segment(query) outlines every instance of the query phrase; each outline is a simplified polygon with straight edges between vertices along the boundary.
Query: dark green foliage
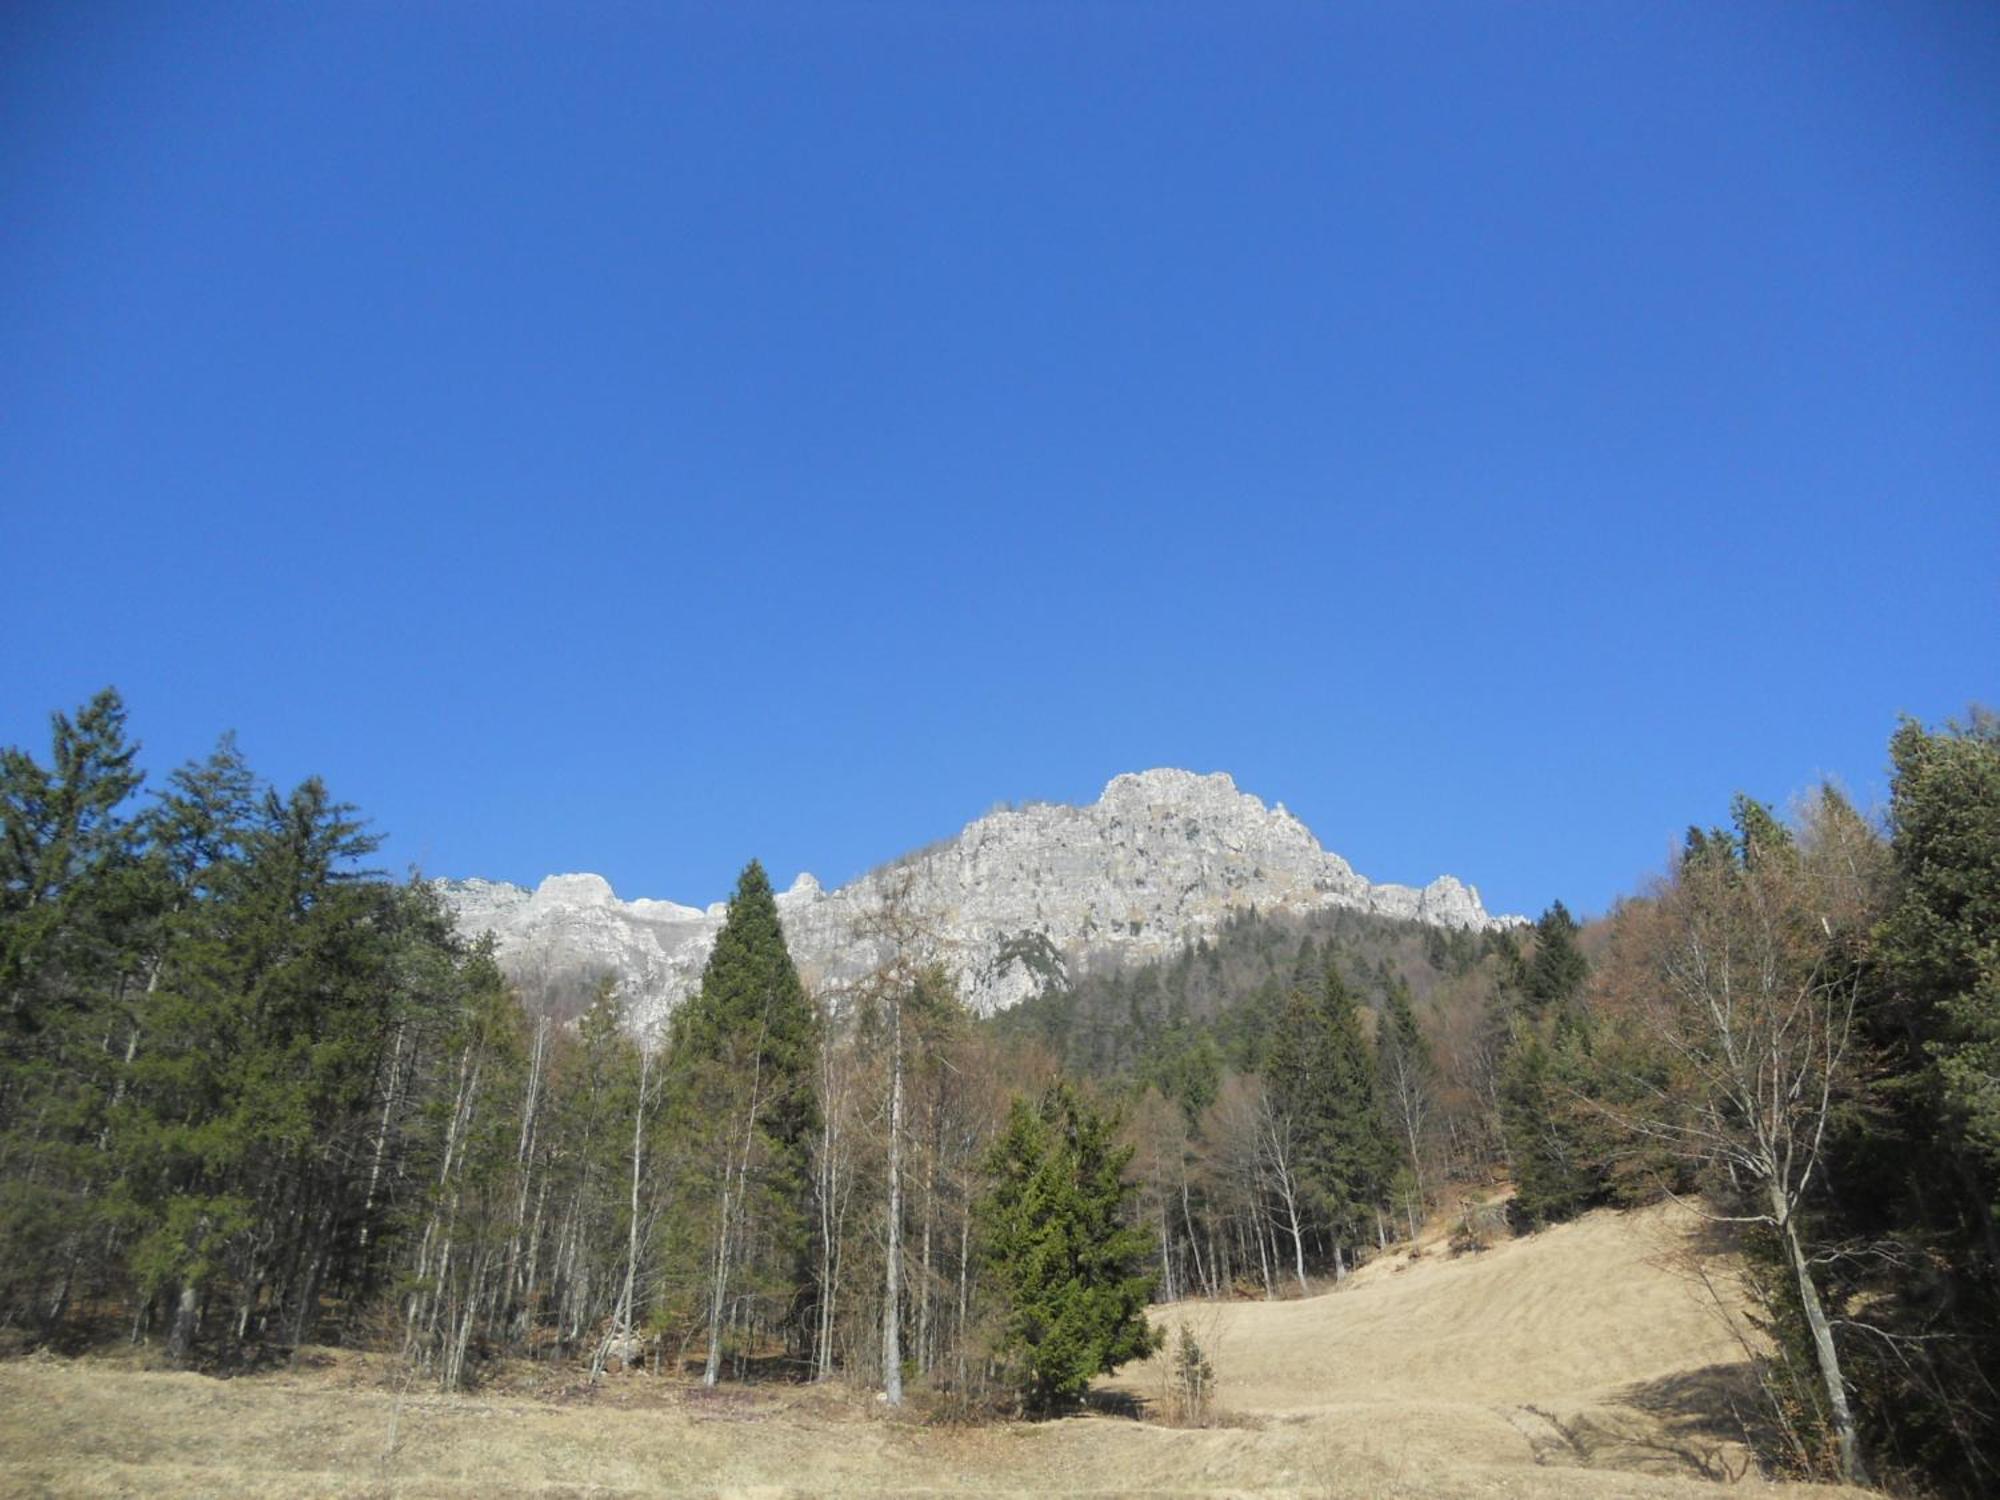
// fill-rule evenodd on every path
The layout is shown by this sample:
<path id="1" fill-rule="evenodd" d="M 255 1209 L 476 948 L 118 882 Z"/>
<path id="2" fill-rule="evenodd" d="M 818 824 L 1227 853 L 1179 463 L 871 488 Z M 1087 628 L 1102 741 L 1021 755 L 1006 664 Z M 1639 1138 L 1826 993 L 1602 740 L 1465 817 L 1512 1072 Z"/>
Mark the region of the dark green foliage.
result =
<path id="1" fill-rule="evenodd" d="M 1597 1092 L 1598 1076 L 1588 1021 L 1567 1015 L 1552 1021 L 1537 1021 L 1524 1016 L 1517 1020 L 1515 1036 L 1504 1061 L 1500 1082 L 1500 1111 L 1517 1188 L 1510 1212 L 1520 1224 L 1535 1226 L 1565 1220 L 1610 1199 L 1609 1155 L 1614 1134 L 1592 1110 L 1592 1096 Z"/>
<path id="2" fill-rule="evenodd" d="M 1047 1044 L 1069 1072 L 1112 1082 L 1153 1081 L 1186 1104 L 1190 1096 L 1169 1087 L 1184 1065 L 1183 1054 L 1210 1040 L 1225 1071 L 1261 1072 L 1290 988 L 1315 986 L 1335 953 L 1349 977 L 1370 975 L 1385 962 L 1412 987 L 1413 1000 L 1421 1002 L 1439 986 L 1472 972 L 1485 957 L 1489 938 L 1456 933 L 1439 936 L 1438 929 L 1340 908 L 1301 916 L 1245 913 L 1168 961 L 1095 972 L 1045 991 L 992 1020 L 1001 1036 L 1030 1036 Z M 1445 961 L 1433 966 L 1427 955 L 1436 949 Z M 1193 1064 L 1205 1074 L 1205 1059 Z"/>
<path id="3" fill-rule="evenodd" d="M 74 716 L 53 715 L 50 763 L 45 767 L 19 748 L 0 749 L 0 1286 L 0 1315 L 47 1331 L 60 1327 L 78 1297 L 91 1291 L 103 1267 L 94 1250 L 104 1235 L 100 1202 L 111 1166 L 102 1150 L 106 1106 L 116 1085 L 117 1055 L 105 1042 L 114 1001 L 128 986 L 131 928 L 144 903 L 135 828 L 127 803 L 142 779 L 131 766 L 137 749 L 125 740 L 123 704 L 107 690 Z"/>
<path id="4" fill-rule="evenodd" d="M 460 952 L 430 893 L 357 876 L 352 865 L 373 846 L 355 816 L 311 780 L 286 797 L 260 787 L 227 739 L 207 761 L 175 771 L 151 808 L 128 809 L 139 780 L 116 695 L 102 693 L 73 720 L 57 715 L 49 768 L 19 749 L 0 752 L 0 949 L 6 996 L 6 1050 L 0 1056 L 0 1256 L 8 1315 L 55 1335 L 78 1314 L 132 1300 L 139 1330 L 163 1315 L 177 1357 L 310 1334 L 331 1302 L 348 1305 L 383 1285 L 399 1207 L 393 1185 L 378 1168 L 409 1121 L 409 1100 L 395 1088 L 390 1052 L 411 1056 L 456 1004 Z"/>
<path id="5" fill-rule="evenodd" d="M 1223 1070 L 1222 1048 L 1208 1030 L 1177 1021 L 1163 1030 L 1141 1060 L 1139 1082 L 1158 1088 L 1163 1095 L 1179 1104 L 1190 1121 L 1196 1119 L 1215 1101 Z"/>
<path id="6" fill-rule="evenodd" d="M 1267 1080 L 1276 1108 L 1290 1121 L 1299 1146 L 1298 1169 L 1314 1214 L 1343 1242 L 1351 1243 L 1389 1197 L 1398 1155 L 1386 1129 L 1377 1083 L 1377 1064 L 1362 1029 L 1355 998 L 1335 965 L 1329 965 L 1310 988 L 1294 989 L 1270 1052 Z"/>
<path id="7" fill-rule="evenodd" d="M 11 1051 L 23 1048 L 30 1037 L 85 1002 L 89 991 L 112 973 L 119 959 L 117 924 L 129 898 L 135 831 L 124 806 L 144 778 L 131 767 L 138 748 L 125 740 L 125 710 L 116 693 L 106 689 L 72 718 L 60 713 L 52 716 L 52 761 L 46 769 L 19 748 L 0 749 L 0 1009 Z"/>
<path id="8" fill-rule="evenodd" d="M 1498 1084 L 1500 1120 L 1517 1190 L 1510 1210 L 1516 1221 L 1530 1227 L 1566 1219 L 1610 1200 L 1610 1158 L 1618 1135 L 1596 1107 L 1602 1076 L 1594 1050 L 1594 1024 L 1581 1002 L 1589 968 L 1577 942 L 1578 926 L 1559 900 L 1536 921 L 1533 949 L 1516 963 L 1514 978 L 1502 993 L 1506 1038 Z"/>
<path id="9" fill-rule="evenodd" d="M 709 1376 L 718 1371 L 724 1323 L 757 1332 L 781 1331 L 794 1355 L 804 1353 L 805 1307 L 810 1298 L 809 1150 L 819 1120 L 813 1073 L 818 1024 L 786 945 L 772 889 L 762 866 L 753 860 L 742 873 L 698 990 L 675 1014 L 669 1043 L 664 1120 L 679 1141 L 684 1169 L 667 1239 L 670 1291 L 680 1317 L 707 1325 L 710 1336 Z"/>
<path id="10" fill-rule="evenodd" d="M 1894 987 L 1893 1003 L 1905 1025 L 1924 1038 L 1952 1129 L 1993 1181 L 2000 1166 L 2000 719 L 1981 713 L 1960 733 L 1931 734 L 1908 722 L 1898 730 L 1890 747 L 1896 769 L 1893 843 L 1899 898 L 1880 932 L 1881 958 Z M 1989 1213 L 2000 1210 L 1989 1194 Z"/>
<path id="11" fill-rule="evenodd" d="M 1114 1122 L 1092 1107 L 1067 1083 L 1052 1088 L 1035 1106 L 1017 1099 L 986 1163 L 994 1184 L 980 1207 L 988 1261 L 1004 1311 L 998 1354 L 1012 1371 L 1026 1409 L 1041 1415 L 1074 1407 L 1093 1378 L 1153 1352 L 1157 1339 L 1145 1314 L 1156 1280 L 1146 1267 L 1155 1248 L 1151 1234 L 1132 1225 L 1129 1204 L 1134 1189 L 1123 1179 L 1133 1148 L 1116 1144 Z"/>
<path id="12" fill-rule="evenodd" d="M 1878 1337 L 1855 1341 L 1851 1356 L 1859 1413 L 1879 1465 L 1919 1476 L 1942 1493 L 1983 1496 L 2000 1484 L 2000 1245 L 2000 991 L 2000 720 L 1976 710 L 1967 723 L 1933 731 L 1906 720 L 1893 735 L 1889 894 L 1875 939 L 1859 1022 L 1869 1047 L 1869 1084 L 1841 1113 L 1830 1174 L 1839 1191 L 1815 1203 L 1817 1235 L 1862 1249 L 1835 1261 L 1837 1299 L 1864 1300 Z"/>
<path id="13" fill-rule="evenodd" d="M 1577 944 L 1579 926 L 1559 899 L 1544 912 L 1536 923 L 1534 948 L 1522 971 L 1519 984 L 1524 1010 L 1535 1020 L 1575 1009 L 1588 975 L 1588 963 Z"/>
<path id="14" fill-rule="evenodd" d="M 770 1100 L 757 1127 L 777 1145 L 795 1150 L 816 1125 L 816 1107 L 809 1080 L 817 1023 L 785 941 L 772 887 L 762 865 L 753 860 L 742 872 L 695 997 L 675 1013 L 671 1053 L 676 1069 L 725 1062 L 734 1069 L 766 1077 L 760 1091 Z"/>

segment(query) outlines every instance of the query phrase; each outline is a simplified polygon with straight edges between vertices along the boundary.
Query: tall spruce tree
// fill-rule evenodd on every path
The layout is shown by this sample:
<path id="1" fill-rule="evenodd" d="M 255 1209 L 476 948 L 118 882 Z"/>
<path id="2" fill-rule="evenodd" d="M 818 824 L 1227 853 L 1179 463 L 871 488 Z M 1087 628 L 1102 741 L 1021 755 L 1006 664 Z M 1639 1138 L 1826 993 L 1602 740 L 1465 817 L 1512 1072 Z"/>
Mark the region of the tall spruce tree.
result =
<path id="1" fill-rule="evenodd" d="M 1537 919 L 1532 952 L 1516 962 L 1505 992 L 1513 1000 L 1497 1085 L 1500 1121 L 1517 1188 L 1511 1211 L 1517 1222 L 1533 1226 L 1567 1219 L 1607 1199 L 1608 1181 L 1603 1125 L 1593 1119 L 1586 1101 L 1594 1082 L 1592 1027 L 1581 999 L 1590 969 L 1577 941 L 1580 928 L 1561 901 L 1556 901 Z"/>
<path id="2" fill-rule="evenodd" d="M 1896 1246 L 1862 1290 L 1877 1337 L 1858 1342 L 1851 1365 L 1869 1445 L 1891 1468 L 1921 1476 L 1925 1489 L 1944 1495 L 1987 1495 L 2000 1484 L 2000 1275 L 2000 997 L 2000 718 L 1976 709 L 1966 721 L 1934 730 L 1906 720 L 1891 737 L 1890 892 L 1875 936 L 1872 973 L 1857 1020 L 1868 1044 L 1873 1081 L 1864 1105 L 1844 1118 L 1831 1171 L 1840 1194 L 1821 1205 L 1826 1231 L 1863 1246 Z"/>
<path id="3" fill-rule="evenodd" d="M 1361 1026 L 1356 1002 L 1335 961 L 1329 961 L 1312 987 L 1295 987 L 1269 1056 L 1268 1081 L 1277 1110 L 1289 1121 L 1298 1143 L 1300 1174 L 1313 1213 L 1334 1239 L 1336 1271 L 1346 1270 L 1344 1247 L 1354 1245 L 1388 1197 L 1395 1169 L 1395 1149 L 1386 1130 L 1377 1087 L 1377 1066 Z"/>
<path id="4" fill-rule="evenodd" d="M 1937 734 L 1905 722 L 1890 742 L 1895 774 L 1892 798 L 1893 848 L 1899 898 L 1881 929 L 1881 948 L 1906 1025 L 1926 1039 L 1946 1111 L 1966 1149 L 1978 1159 L 1989 1182 L 2000 1183 L 2000 717 L 1976 713 L 1968 724 Z M 1988 1193 L 1987 1215 L 2000 1223 L 2000 1196 Z"/>
<path id="5" fill-rule="evenodd" d="M 696 1314 L 708 1332 L 704 1381 L 715 1384 L 733 1331 L 741 1353 L 762 1336 L 781 1335 L 792 1353 L 801 1355 L 809 1320 L 803 1316 L 811 1292 L 809 1155 L 819 1116 L 813 1085 L 818 1023 L 786 945 L 772 887 L 761 865 L 753 860 L 742 873 L 696 995 L 675 1013 L 670 1045 L 667 1117 L 691 1139 L 679 1253 L 695 1253 L 701 1299 Z"/>
<path id="6" fill-rule="evenodd" d="M 20 748 L 0 748 L 0 1008 L 14 1044 L 58 1018 L 51 1012 L 87 1007 L 118 961 L 115 930 L 122 891 L 120 878 L 131 868 L 135 827 L 124 807 L 144 778 L 132 765 L 138 749 L 125 736 L 126 712 L 117 692 L 106 688 L 72 717 L 61 712 L 52 716 L 51 761 L 46 768 Z"/>
<path id="7" fill-rule="evenodd" d="M 1529 1013 L 1538 1020 L 1576 1007 L 1590 969 L 1578 943 L 1579 925 L 1559 899 L 1546 909 L 1535 924 L 1535 947 L 1523 970 L 1519 988 Z"/>
<path id="8" fill-rule="evenodd" d="M 126 805 L 143 778 L 132 766 L 137 747 L 125 738 L 125 710 L 116 693 L 107 688 L 74 715 L 53 714 L 50 759 L 46 767 L 23 749 L 0 749 L 0 1283 L 0 1314 L 49 1331 L 65 1319 L 92 1248 L 103 1244 L 102 1197 L 109 1165 L 101 1148 L 116 1056 L 105 1046 L 125 977 L 133 912 L 140 898 L 134 824 Z"/>

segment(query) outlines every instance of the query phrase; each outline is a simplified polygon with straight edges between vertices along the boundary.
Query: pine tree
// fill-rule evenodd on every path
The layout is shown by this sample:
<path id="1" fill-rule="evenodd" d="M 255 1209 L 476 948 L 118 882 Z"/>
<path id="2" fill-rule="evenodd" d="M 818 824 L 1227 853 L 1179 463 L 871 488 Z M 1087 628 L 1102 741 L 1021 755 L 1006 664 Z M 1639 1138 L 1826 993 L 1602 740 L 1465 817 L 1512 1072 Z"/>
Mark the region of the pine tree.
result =
<path id="1" fill-rule="evenodd" d="M 1535 923 L 1535 947 L 1522 972 L 1520 990 L 1529 1014 L 1537 1020 L 1574 1007 L 1580 996 L 1590 968 L 1577 942 L 1579 926 L 1559 899 L 1550 906 Z"/>
<path id="2" fill-rule="evenodd" d="M 1317 1219 L 1334 1233 L 1336 1270 L 1346 1269 L 1341 1247 L 1356 1243 L 1361 1229 L 1387 1200 L 1394 1168 L 1394 1148 L 1384 1127 L 1377 1087 L 1377 1066 L 1361 1027 L 1356 1003 L 1335 962 L 1329 962 L 1313 988 L 1295 988 L 1270 1052 L 1269 1083 L 1276 1111 L 1287 1120 L 1298 1145 L 1300 1176 Z"/>
<path id="3" fill-rule="evenodd" d="M 213 894 L 175 917 L 172 941 L 133 1024 L 145 1043 L 129 1064 L 130 1095 L 115 1131 L 121 1210 L 133 1236 L 133 1265 L 145 1294 L 179 1287 L 169 1343 L 176 1358 L 189 1354 L 200 1307 L 226 1299 L 232 1345 L 280 1318 L 273 1331 L 295 1340 L 306 1333 L 340 1235 L 353 1213 L 350 1164 L 373 1117 L 390 1009 L 397 994 L 397 910 L 405 895 L 382 882 L 358 880 L 351 864 L 376 846 L 352 812 L 311 779 L 285 798 L 266 792 L 258 820 L 240 835 L 241 856 L 202 872 Z"/>
<path id="4" fill-rule="evenodd" d="M 1899 899 L 1882 928 L 1882 948 L 1907 1025 L 1927 1040 L 1947 1112 L 1992 1181 L 2000 1181 L 2000 718 L 1979 714 L 1956 732 L 1930 733 L 1905 722 L 1892 739 L 1894 850 Z M 1993 1197 L 1987 1212 L 2000 1222 L 2000 1196 Z"/>
<path id="5" fill-rule="evenodd" d="M 700 1316 L 708 1331 L 705 1383 L 717 1381 L 729 1332 L 783 1332 L 795 1348 L 804 1341 L 806 1299 L 810 1296 L 809 1157 L 819 1118 L 813 1084 L 818 1024 L 786 945 L 772 888 L 761 865 L 753 860 L 743 871 L 696 994 L 675 1014 L 670 1047 L 668 1118 L 693 1139 L 679 1253 L 698 1252 L 706 1294 Z"/>
<path id="6" fill-rule="evenodd" d="M 989 1152 L 987 1167 L 994 1184 L 981 1207 L 989 1266 L 1005 1309 L 999 1354 L 1012 1366 L 1025 1407 L 1041 1415 L 1066 1409 L 1077 1404 L 1092 1378 L 1152 1352 L 1158 1340 L 1145 1314 L 1155 1282 L 1147 1267 L 1154 1249 L 1150 1232 L 1134 1227 L 1129 1204 L 1135 1189 L 1123 1178 L 1134 1148 L 1115 1144 L 1115 1125 L 1063 1082 L 1046 1093 L 1036 1106 L 1016 1099 L 1005 1131 Z"/>
<path id="7" fill-rule="evenodd" d="M 132 766 L 138 747 L 125 739 L 125 708 L 115 691 L 106 688 L 74 716 L 52 715 L 52 762 L 46 769 L 19 748 L 0 749 L 0 1005 L 12 1050 L 55 1017 L 50 1011 L 88 1005 L 94 983 L 101 982 L 117 957 L 113 929 L 120 895 L 119 879 L 130 867 L 135 828 L 122 809 L 144 778 Z"/>
<path id="8" fill-rule="evenodd" d="M 1892 735 L 1889 888 L 1858 1021 L 1867 1040 L 1872 1083 L 1864 1104 L 1844 1120 L 1830 1173 L 1839 1197 L 1821 1205 L 1824 1233 L 1842 1233 L 1859 1246 L 1896 1245 L 1897 1253 L 1880 1257 L 1883 1274 L 1862 1293 L 1878 1337 L 1857 1341 L 1847 1354 L 1873 1451 L 1942 1495 L 1990 1495 L 2000 1474 L 2000 1422 L 1990 1393 L 2000 1386 L 2000 1028 L 2000 718 L 1975 709 L 1967 721 L 1932 730 L 1907 720 Z"/>
<path id="9" fill-rule="evenodd" d="M 1609 1199 L 1608 1127 L 1592 1111 L 1590 1101 L 1598 1088 L 1593 1021 L 1582 1000 L 1590 969 L 1578 943 L 1579 926 L 1559 899 L 1537 919 L 1531 952 L 1513 960 L 1506 993 L 1513 1000 L 1497 1084 L 1500 1121 L 1517 1188 L 1509 1212 L 1519 1225 L 1534 1226 L 1565 1220 Z"/>
<path id="10" fill-rule="evenodd" d="M 124 808 L 143 778 L 132 766 L 137 748 L 125 739 L 125 711 L 115 692 L 106 689 L 75 715 L 54 714 L 48 767 L 18 748 L 0 749 L 0 1287 L 0 1314 L 46 1330 L 61 1324 L 104 1236 L 102 1196 L 110 1170 L 102 1146 L 116 1054 L 107 1049 L 124 983 L 133 914 L 140 897 L 135 825 Z"/>
<path id="11" fill-rule="evenodd" d="M 1564 1014 L 1550 1021 L 1517 1016 L 1515 1034 L 1502 1064 L 1499 1088 L 1501 1116 L 1517 1188 L 1510 1212 L 1519 1224 L 1534 1227 L 1566 1220 L 1607 1200 L 1604 1128 L 1591 1119 L 1587 1099 L 1594 1081 L 1589 1023 L 1580 1017 Z"/>

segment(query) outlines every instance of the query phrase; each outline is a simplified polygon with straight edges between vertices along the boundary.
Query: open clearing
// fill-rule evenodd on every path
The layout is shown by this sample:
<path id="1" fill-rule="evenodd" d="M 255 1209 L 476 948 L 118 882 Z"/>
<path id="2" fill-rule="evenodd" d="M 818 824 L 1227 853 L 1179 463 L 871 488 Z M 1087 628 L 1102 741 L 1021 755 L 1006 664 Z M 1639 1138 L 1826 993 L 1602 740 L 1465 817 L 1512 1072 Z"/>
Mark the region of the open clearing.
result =
<path id="1" fill-rule="evenodd" d="M 8 1494 L 354 1496 L 958 1493 L 1277 1495 L 1356 1497 L 1706 1497 L 1748 1465 L 1729 1407 L 1741 1379 L 1741 1348 L 1701 1285 L 1676 1264 L 1696 1228 L 1684 1214 L 1663 1208 L 1623 1216 L 1606 1213 L 1471 1257 L 1391 1258 L 1366 1268 L 1339 1291 L 1302 1301 L 1161 1308 L 1169 1326 L 1185 1316 L 1217 1367 L 1221 1424 L 1179 1431 L 1127 1416 L 1095 1414 L 1053 1423 L 947 1429 L 885 1416 L 872 1401 L 782 1386 L 708 1393 L 642 1376 L 609 1376 L 599 1389 L 445 1397 L 388 1383 L 381 1365 L 350 1354 L 302 1358 L 297 1369 L 227 1380 L 41 1357 L 0 1363 L 0 1487 Z M 1156 1399 L 1162 1374 L 1145 1365 L 1106 1383 L 1107 1405 Z"/>

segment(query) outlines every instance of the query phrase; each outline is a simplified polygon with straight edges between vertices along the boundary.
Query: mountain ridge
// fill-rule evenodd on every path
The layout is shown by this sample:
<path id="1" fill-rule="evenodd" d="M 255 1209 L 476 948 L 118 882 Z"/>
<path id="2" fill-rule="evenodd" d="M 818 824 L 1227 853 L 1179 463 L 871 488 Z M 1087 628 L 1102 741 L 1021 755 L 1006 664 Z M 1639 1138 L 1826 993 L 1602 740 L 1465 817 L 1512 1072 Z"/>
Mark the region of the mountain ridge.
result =
<path id="1" fill-rule="evenodd" d="M 928 933 L 931 954 L 954 972 L 966 1001 L 982 1015 L 1009 1008 L 1082 967 L 1162 958 L 1244 911 L 1306 911 L 1342 907 L 1440 927 L 1482 931 L 1522 920 L 1487 914 L 1475 888 L 1446 873 L 1422 887 L 1372 883 L 1320 843 L 1295 814 L 1239 789 L 1231 775 L 1158 768 L 1114 776 L 1095 803 L 1005 805 L 971 821 L 957 835 L 904 854 L 831 891 L 803 872 L 776 898 L 788 941 L 808 981 L 834 987 L 865 973 L 883 956 L 878 942 L 855 930 L 895 890 Z M 570 873 L 549 875 L 535 888 L 478 879 L 434 881 L 462 933 L 493 932 L 502 965 L 533 1001 L 597 975 L 617 976 L 638 1030 L 654 1030 L 697 982 L 726 908 L 645 898 L 623 901 L 601 875 Z"/>

